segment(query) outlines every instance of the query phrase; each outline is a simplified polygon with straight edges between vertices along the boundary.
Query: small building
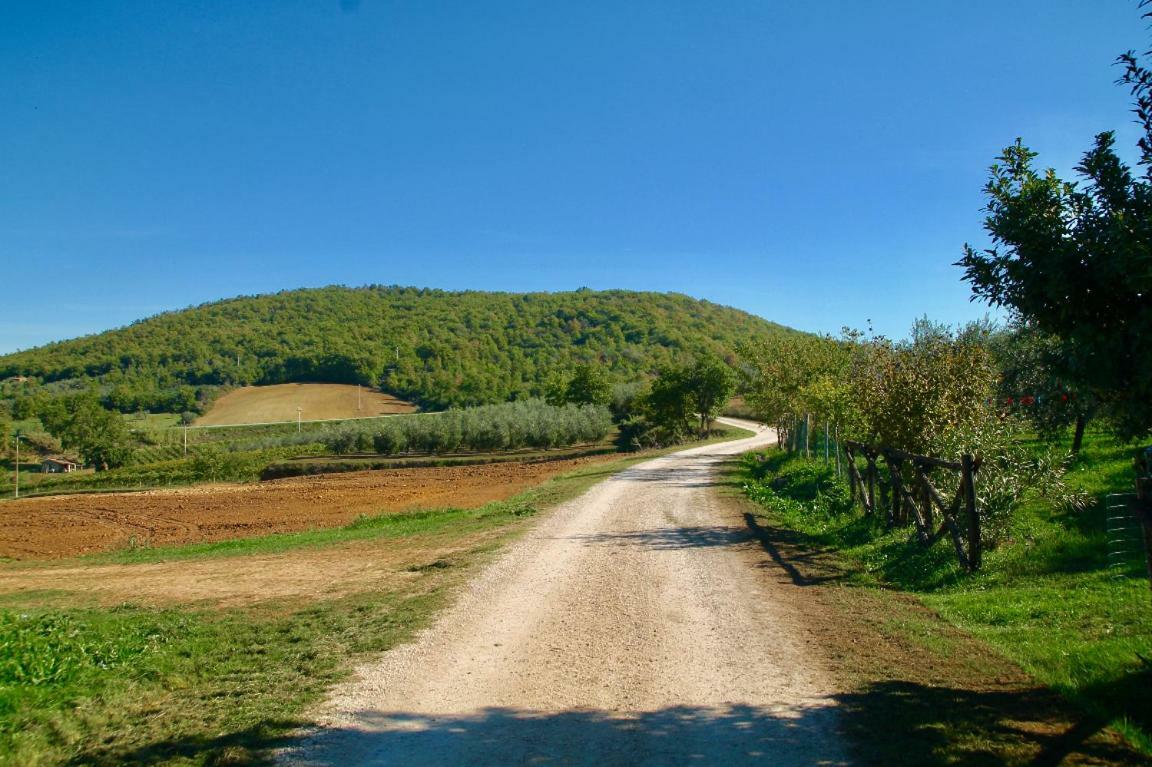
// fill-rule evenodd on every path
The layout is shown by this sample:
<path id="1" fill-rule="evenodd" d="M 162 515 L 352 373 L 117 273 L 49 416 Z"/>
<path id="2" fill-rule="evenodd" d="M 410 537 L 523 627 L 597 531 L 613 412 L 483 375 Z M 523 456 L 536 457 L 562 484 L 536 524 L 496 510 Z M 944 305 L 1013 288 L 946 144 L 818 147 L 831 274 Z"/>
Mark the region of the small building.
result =
<path id="1" fill-rule="evenodd" d="M 50 457 L 43 459 L 40 470 L 44 473 L 67 473 L 79 470 L 81 468 L 81 464 L 66 458 L 60 457 Z"/>

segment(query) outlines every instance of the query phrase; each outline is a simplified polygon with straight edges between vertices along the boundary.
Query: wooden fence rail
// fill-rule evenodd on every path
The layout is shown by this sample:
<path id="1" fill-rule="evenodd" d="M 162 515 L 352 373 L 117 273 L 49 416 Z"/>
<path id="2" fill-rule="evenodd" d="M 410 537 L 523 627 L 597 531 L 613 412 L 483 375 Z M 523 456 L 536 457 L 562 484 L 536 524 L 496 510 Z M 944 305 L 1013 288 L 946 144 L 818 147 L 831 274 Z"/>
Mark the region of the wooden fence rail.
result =
<path id="1" fill-rule="evenodd" d="M 845 441 L 851 498 L 862 506 L 866 515 L 884 514 L 888 527 L 913 524 L 921 545 L 930 546 L 945 536 L 950 539 L 961 566 L 970 571 L 980 569 L 982 559 L 980 518 L 975 490 L 975 479 L 981 460 L 965 453 L 959 462 L 910 453 L 892 448 Z M 931 479 L 934 470 L 948 470 L 959 474 L 958 488 L 950 502 L 946 500 Z M 888 475 L 883 477 L 878 462 L 882 458 Z M 866 462 L 862 471 L 858 462 L 861 457 Z"/>

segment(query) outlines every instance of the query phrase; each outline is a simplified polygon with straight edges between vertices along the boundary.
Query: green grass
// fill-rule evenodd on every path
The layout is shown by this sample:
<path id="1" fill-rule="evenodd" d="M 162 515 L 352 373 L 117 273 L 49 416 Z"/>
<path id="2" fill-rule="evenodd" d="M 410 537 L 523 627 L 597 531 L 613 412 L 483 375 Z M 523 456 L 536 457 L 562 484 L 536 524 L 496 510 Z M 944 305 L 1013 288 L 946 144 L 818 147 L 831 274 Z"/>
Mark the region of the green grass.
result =
<path id="1" fill-rule="evenodd" d="M 117 765 L 126 764 L 217 765 L 265 764 L 270 750 L 283 742 L 332 683 L 346 677 L 352 664 L 403 641 L 428 622 L 460 581 L 502 542 L 524 528 L 521 522 L 539 510 L 573 498 L 614 472 L 684 446 L 630 455 L 561 475 L 510 500 L 471 510 L 447 509 L 361 518 L 342 528 L 190 546 L 132 550 L 75 560 L 74 566 L 108 563 L 128 564 L 264 554 L 374 540 L 393 548 L 430 533 L 446 544 L 489 530 L 505 531 L 446 564 L 414 569 L 419 577 L 398 579 L 388 588 L 317 600 L 270 600 L 240 610 L 126 604 L 110 609 L 69 602 L 68 593 L 56 591 L 0 597 L 0 764 L 25 766 L 67 764 Z M 744 430 L 730 429 L 710 442 L 749 436 Z"/>
<path id="2" fill-rule="evenodd" d="M 132 413 L 123 415 L 126 426 L 131 430 L 151 431 L 171 429 L 177 427 L 180 423 L 180 415 L 172 413 Z"/>
<path id="3" fill-rule="evenodd" d="M 443 583 L 432 582 L 426 591 L 360 594 L 306 606 L 220 611 L 152 608 L 128 605 L 114 609 L 24 610 L 1 614 L 0 635 L 7 661 L 0 667 L 0 763 L 14 765 L 65 764 L 260 764 L 263 751 L 299 723 L 302 708 L 317 700 L 326 685 L 342 676 L 345 658 L 388 648 L 422 626 L 444 599 Z"/>
<path id="4" fill-rule="evenodd" d="M 0 610 L 0 764 L 261 764 L 266 750 L 302 722 L 301 713 L 362 654 L 386 649 L 424 625 L 443 601 L 450 587 L 487 549 L 477 549 L 453 561 L 451 567 L 422 569 L 419 580 L 398 579 L 391 588 L 318 601 L 272 601 L 243 609 L 161 608 L 128 604 L 112 609 L 82 607 L 39 608 L 22 596 Z M 133 563 L 281 552 L 305 546 L 335 546 L 348 541 L 378 539 L 396 547 L 416 536 L 438 532 L 447 541 L 462 539 L 481 530 L 508 527 L 536 511 L 534 499 L 562 495 L 580 485 L 578 477 L 552 488 L 473 510 L 452 509 L 362 519 L 339 529 L 218 544 L 133 551 L 84 561 Z M 63 595 L 50 594 L 39 600 L 59 605 Z"/>
<path id="5" fill-rule="evenodd" d="M 1152 756 L 1152 669 L 1141 657 L 1152 659 L 1152 600 L 1141 562 L 1131 561 L 1119 579 L 1109 570 L 1102 498 L 1105 493 L 1127 491 L 1132 487 L 1131 451 L 1110 444 L 1105 435 L 1092 435 L 1068 476 L 1071 483 L 1090 493 L 1097 501 L 1082 513 L 1056 509 L 1042 500 L 1031 500 L 1015 510 L 1007 541 L 987 553 L 983 570 L 975 574 L 962 573 L 946 540 L 926 550 L 913 541 L 909 529 L 888 531 L 853 508 L 842 483 L 822 464 L 775 452 L 762 462 L 749 457 L 741 467 L 747 494 L 762 506 L 769 523 L 796 531 L 806 545 L 835 549 L 850 568 L 845 580 L 856 585 L 894 587 L 911 592 L 953 624 L 991 644 L 1035 678 L 1065 695 L 1092 717 L 1119 730 L 1133 744 Z"/>

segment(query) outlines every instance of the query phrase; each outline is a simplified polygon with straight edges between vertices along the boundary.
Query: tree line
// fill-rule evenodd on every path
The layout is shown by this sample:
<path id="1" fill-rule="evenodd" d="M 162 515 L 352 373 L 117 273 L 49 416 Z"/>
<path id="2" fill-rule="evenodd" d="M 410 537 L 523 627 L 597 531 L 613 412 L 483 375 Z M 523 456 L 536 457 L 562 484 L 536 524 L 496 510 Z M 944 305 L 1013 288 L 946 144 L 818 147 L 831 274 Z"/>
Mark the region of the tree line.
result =
<path id="1" fill-rule="evenodd" d="M 1019 346 L 1030 342 L 1019 329 L 979 322 L 955 329 L 922 319 L 914 325 L 907 339 L 899 341 L 849 330 L 840 337 L 798 337 L 745 344 L 741 349 L 747 378 L 746 401 L 779 429 L 783 444 L 794 450 L 812 450 L 810 435 L 828 433 L 836 450 L 847 440 L 954 460 L 966 452 L 982 458 L 978 488 L 990 544 L 1006 531 L 1011 510 L 1027 495 L 1045 496 L 1056 503 L 1079 508 L 1086 500 L 1062 482 L 1068 457 L 1055 447 L 1043 455 L 1025 445 L 1025 437 L 1039 428 L 1056 429 L 1052 403 L 1048 412 L 1010 404 L 1018 381 L 1003 374 L 1019 356 Z M 954 493 L 953 478 L 941 477 L 943 490 Z M 1069 403 L 1064 420 L 1074 419 L 1075 406 Z"/>
<path id="2" fill-rule="evenodd" d="M 580 364 L 597 365 L 615 380 L 638 380 L 684 360 L 706 355 L 734 363 L 731 351 L 739 340 L 795 332 L 740 311 L 677 294 L 582 290 L 562 293 L 514 293 L 456 292 L 386 286 L 329 287 L 231 299 L 144 319 L 125 328 L 0 357 L 0 379 L 28 375 L 43 383 L 78 381 L 98 384 L 105 405 L 121 411 L 183 412 L 202 409 L 214 387 L 301 381 L 363 384 L 380 388 L 433 410 L 545 396 L 553 380 Z"/>

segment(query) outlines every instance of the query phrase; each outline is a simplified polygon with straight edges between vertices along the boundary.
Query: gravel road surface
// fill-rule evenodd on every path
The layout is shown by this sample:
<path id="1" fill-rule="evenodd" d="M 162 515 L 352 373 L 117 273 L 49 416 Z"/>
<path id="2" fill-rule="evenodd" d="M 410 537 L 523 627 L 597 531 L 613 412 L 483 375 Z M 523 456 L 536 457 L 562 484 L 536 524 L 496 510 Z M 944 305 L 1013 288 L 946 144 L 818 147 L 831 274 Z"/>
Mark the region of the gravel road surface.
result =
<path id="1" fill-rule="evenodd" d="M 696 448 L 645 462 L 603 481 L 578 498 L 551 511 L 465 588 L 458 601 L 413 643 L 398 647 L 358 670 L 355 680 L 335 690 L 317 717 L 321 725 L 279 756 L 285 765 L 746 765 L 847 764 L 829 684 L 806 651 L 802 616 L 773 599 L 774 580 L 763 571 L 768 559 L 715 490 L 714 468 L 727 457 L 773 440 L 767 429 L 748 439 Z M 754 423 L 726 421 L 756 430 Z"/>

